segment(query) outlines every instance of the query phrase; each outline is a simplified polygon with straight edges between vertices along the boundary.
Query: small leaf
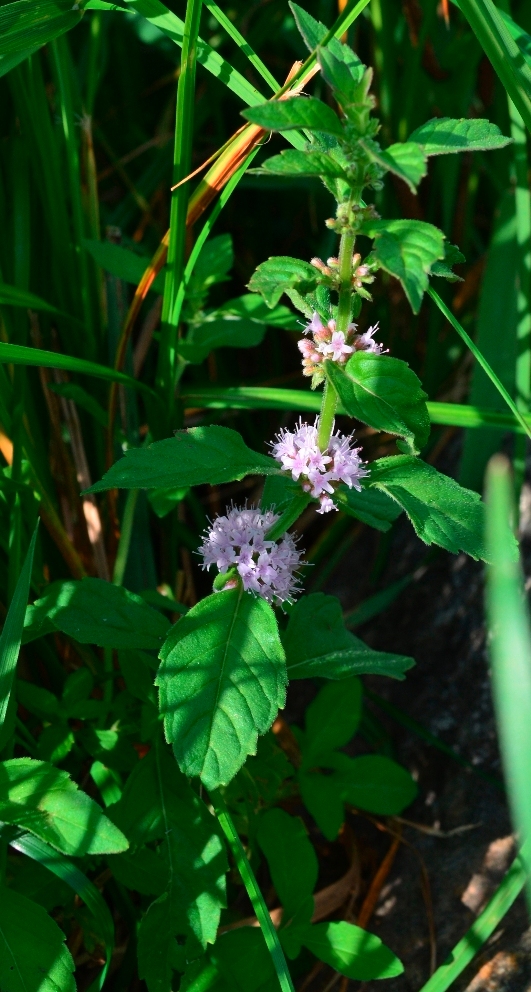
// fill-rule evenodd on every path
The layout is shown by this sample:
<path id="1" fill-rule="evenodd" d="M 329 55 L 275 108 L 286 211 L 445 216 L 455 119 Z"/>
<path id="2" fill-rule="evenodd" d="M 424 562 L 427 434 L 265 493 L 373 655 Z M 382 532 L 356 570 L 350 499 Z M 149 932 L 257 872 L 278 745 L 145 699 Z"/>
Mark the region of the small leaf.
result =
<path id="1" fill-rule="evenodd" d="M 306 262 L 286 256 L 280 256 L 269 258 L 258 266 L 249 283 L 249 289 L 254 293 L 260 293 L 268 306 L 272 308 L 277 304 L 283 293 L 290 289 L 294 289 L 298 292 L 304 294 L 314 289 L 318 282 L 319 274 L 316 268 Z"/>
<path id="2" fill-rule="evenodd" d="M 427 544 L 436 544 L 453 553 L 463 551 L 476 559 L 487 560 L 484 537 L 484 504 L 478 494 L 462 487 L 456 482 L 419 459 L 408 456 L 393 456 L 372 462 L 369 482 L 398 502 L 406 512 L 418 536 Z M 507 541 L 515 557 L 518 552 L 518 546 L 512 533 L 507 528 Z"/>
<path id="3" fill-rule="evenodd" d="M 414 312 L 418 314 L 424 293 L 428 286 L 428 276 L 434 263 L 444 257 L 444 236 L 436 227 L 422 221 L 408 220 L 370 221 L 363 225 L 362 233 L 376 238 L 374 257 L 383 269 L 400 280 Z"/>
<path id="4" fill-rule="evenodd" d="M 181 488 L 204 484 L 215 485 L 230 481 L 239 480 L 250 474 L 278 474 L 278 465 L 272 458 L 255 452 L 248 448 L 239 434 L 228 428 L 216 426 L 207 426 L 178 431 L 175 436 L 141 448 L 129 449 L 123 458 L 116 462 L 100 481 L 87 492 L 98 492 L 113 488 L 132 488 L 149 489 L 163 487 Z"/>
<path id="5" fill-rule="evenodd" d="M 336 782 L 333 776 L 314 773 L 300 770 L 298 778 L 299 786 L 304 804 L 322 833 L 330 841 L 335 840 L 344 821 L 344 805 L 341 789 Z"/>
<path id="6" fill-rule="evenodd" d="M 249 121 L 258 125 L 266 130 L 279 131 L 299 128 L 328 133 L 340 138 L 345 137 L 340 120 L 329 106 L 316 98 L 299 96 L 290 99 L 282 100 L 274 100 L 258 106 L 254 106 L 242 111 L 242 115 Z"/>
<path id="7" fill-rule="evenodd" d="M 254 293 L 247 293 L 237 298 L 226 301 L 215 313 L 216 316 L 225 315 L 234 315 L 242 318 L 246 318 L 264 325 L 300 332 L 301 326 L 300 320 L 286 307 L 282 305 L 277 305 L 271 310 L 265 302 Z"/>
<path id="8" fill-rule="evenodd" d="M 338 102 L 347 114 L 349 106 L 359 102 L 360 93 L 359 85 L 364 75 L 365 67 L 352 50 L 342 45 L 340 50 L 342 57 L 338 58 L 337 48 L 334 52 L 328 47 L 318 48 L 317 55 L 323 76 L 332 89 Z M 341 50 L 346 49 L 347 55 Z"/>
<path id="9" fill-rule="evenodd" d="M 273 808 L 262 814 L 258 822 L 257 839 L 260 847 L 266 856 L 272 881 L 283 908 L 282 925 L 286 925 L 299 909 L 310 901 L 310 918 L 313 911 L 313 902 L 310 898 L 316 885 L 318 874 L 318 863 L 316 854 L 301 820 L 278 808 Z"/>
<path id="10" fill-rule="evenodd" d="M 426 402 L 427 396 L 414 372 L 402 360 L 359 350 L 349 360 L 344 369 L 329 361 L 325 362 L 326 373 L 343 407 L 349 416 L 360 420 L 374 428 L 403 437 L 412 454 L 421 450 L 426 445 L 430 432 L 430 420 Z"/>
<path id="11" fill-rule="evenodd" d="M 408 771 L 390 758 L 380 755 L 366 755 L 353 759 L 342 753 L 334 753 L 322 758 L 322 767 L 334 770 L 333 778 L 341 792 L 342 798 L 345 802 L 378 815 L 398 815 L 413 802 L 417 794 L 417 786 Z"/>
<path id="12" fill-rule="evenodd" d="M 323 23 L 318 21 L 304 9 L 290 0 L 289 5 L 293 14 L 297 27 L 309 51 L 313 52 L 319 45 L 328 32 L 327 28 Z"/>
<path id="13" fill-rule="evenodd" d="M 141 255 L 131 250 L 108 241 L 101 241 L 94 239 L 84 239 L 83 245 L 95 261 L 101 268 L 115 277 L 136 286 L 142 278 L 146 269 L 150 263 L 150 257 Z M 164 274 L 161 272 L 150 287 L 158 293 L 164 293 Z"/>
<path id="14" fill-rule="evenodd" d="M 81 643 L 91 643 L 102 647 L 151 649 L 158 650 L 169 628 L 169 623 L 159 611 L 153 609 L 139 596 L 123 588 L 97 578 L 85 578 L 81 580 L 59 581 L 51 584 L 45 596 L 27 609 L 23 641 L 27 643 L 52 629 L 59 630 Z"/>
<path id="15" fill-rule="evenodd" d="M 353 924 L 343 921 L 315 924 L 308 928 L 303 944 L 317 957 L 346 977 L 364 981 L 375 979 L 394 977 L 403 973 L 403 966 L 400 961 L 378 937 Z"/>
<path id="16" fill-rule="evenodd" d="M 362 489 L 361 491 L 342 485 L 336 491 L 333 498 L 339 509 L 368 525 L 384 532 L 388 531 L 402 511 L 399 506 L 382 492 L 372 489 Z"/>
<path id="17" fill-rule="evenodd" d="M 46 762 L 25 758 L 18 758 L 1 763 L 0 769 L 0 820 L 23 827 L 63 853 L 73 855 L 114 853 L 125 850 L 128 846 L 126 838 L 104 814 L 96 803 L 80 790 L 65 771 L 60 771 Z"/>
<path id="18" fill-rule="evenodd" d="M 285 659 L 273 610 L 265 601 L 239 589 L 211 595 L 196 605 L 173 628 L 160 654 L 162 661 L 156 681 L 160 691 L 160 710 L 164 717 L 166 737 L 172 745 L 180 768 L 188 776 L 199 775 L 207 788 L 216 788 L 232 779 L 249 754 L 255 753 L 258 734 L 266 732 L 285 700 L 286 682 Z"/>
<path id="19" fill-rule="evenodd" d="M 413 193 L 416 193 L 416 188 L 427 173 L 426 157 L 420 145 L 414 142 L 397 143 L 389 147 L 384 151 L 373 147 L 377 143 L 364 141 L 362 145 L 372 159 L 386 169 L 405 181 Z"/>
<path id="20" fill-rule="evenodd" d="M 136 851 L 127 851 L 120 854 L 108 856 L 107 860 L 110 868 L 115 878 L 126 887 L 142 894 L 160 896 L 167 889 L 169 880 L 169 869 L 168 862 L 153 850 L 145 846 Z"/>
<path id="21" fill-rule="evenodd" d="M 484 119 L 466 119 L 434 118 L 415 130 L 408 140 L 419 144 L 427 156 L 478 150 L 491 150 L 501 148 L 511 143 L 512 139 L 505 137 L 497 126 Z"/>
<path id="22" fill-rule="evenodd" d="M 262 342 L 266 329 L 264 324 L 251 320 L 228 314 L 221 317 L 207 320 L 200 324 L 192 327 L 185 339 L 178 341 L 178 351 L 186 361 L 196 364 L 201 363 L 213 349 L 224 347 L 240 348 L 257 346 Z"/>
<path id="23" fill-rule="evenodd" d="M 320 151 L 301 151 L 294 149 L 287 149 L 263 162 L 259 171 L 282 176 L 325 176 L 329 178 L 340 178 L 347 182 L 348 178 L 342 167 L 330 156 Z"/>
<path id="24" fill-rule="evenodd" d="M 465 257 L 457 247 L 445 241 L 445 251 L 444 260 L 436 262 L 432 265 L 431 274 L 437 276 L 445 278 L 451 282 L 463 281 L 463 279 L 452 271 L 452 266 L 456 264 L 460 264 L 466 261 Z"/>
<path id="25" fill-rule="evenodd" d="M 306 710 L 306 733 L 302 750 L 304 768 L 320 764 L 320 757 L 324 754 L 328 755 L 331 749 L 341 747 L 347 744 L 355 733 L 361 717 L 362 701 L 362 688 L 360 680 L 356 676 L 339 682 L 332 682 L 324 686 Z"/>
<path id="26" fill-rule="evenodd" d="M 209 952 L 208 956 L 218 973 L 221 984 L 212 984 L 212 975 L 209 983 L 199 983 L 190 986 L 191 991 L 195 989 L 204 989 L 210 992 L 260 992 L 278 992 L 279 980 L 270 954 L 260 928 L 242 927 L 220 935 L 214 946 Z"/>
<path id="27" fill-rule="evenodd" d="M 65 944 L 66 936 L 42 907 L 10 888 L 2 887 L 0 891 L 0 988 L 9 992 L 75 992 L 76 985 L 73 974 L 75 967 L 71 954 Z"/>

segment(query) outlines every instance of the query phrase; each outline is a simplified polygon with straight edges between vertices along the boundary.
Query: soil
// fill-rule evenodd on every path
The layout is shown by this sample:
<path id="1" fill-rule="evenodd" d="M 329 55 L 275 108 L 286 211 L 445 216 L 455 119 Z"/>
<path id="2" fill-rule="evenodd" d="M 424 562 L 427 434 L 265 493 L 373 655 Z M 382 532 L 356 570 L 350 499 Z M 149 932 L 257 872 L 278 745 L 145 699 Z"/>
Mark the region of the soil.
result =
<path id="1" fill-rule="evenodd" d="M 348 992 L 418 992 L 430 976 L 430 958 L 440 965 L 489 900 L 515 855 L 514 842 L 502 782 L 490 686 L 483 605 L 484 587 L 483 566 L 464 555 L 455 556 L 442 552 L 426 565 L 426 549 L 404 519 L 395 530 L 377 589 L 415 571 L 417 577 L 381 615 L 355 630 L 371 647 L 412 656 L 417 663 L 402 682 L 376 677 L 365 677 L 366 686 L 424 726 L 474 767 L 469 771 L 370 704 L 371 710 L 390 735 L 394 757 L 410 770 L 420 786 L 417 801 L 403 813 L 407 820 L 440 833 L 433 835 L 403 824 L 403 840 L 367 928 L 380 936 L 404 962 L 405 973 L 397 979 L 332 984 L 333 972 L 327 967 L 307 987 L 308 992 L 324 992 L 330 988 Z M 457 992 L 531 992 L 531 930 L 524 900 L 521 895 L 476 958 L 451 988 Z M 376 555 L 374 532 L 364 531 L 323 590 L 338 596 L 347 610 L 366 596 L 366 578 Z M 360 814 L 348 817 L 357 842 L 362 869 L 362 890 L 353 915 L 354 921 L 368 884 L 394 839 Z M 523 555 L 531 573 L 531 488 L 526 483 L 522 498 Z M 296 721 L 307 702 L 296 682 L 288 704 L 287 718 Z M 423 888 L 421 864 L 428 876 L 432 910 Z M 359 737 L 354 749 L 367 750 Z M 448 452 L 453 463 L 458 451 Z M 430 943 L 430 924 L 435 932 Z"/>

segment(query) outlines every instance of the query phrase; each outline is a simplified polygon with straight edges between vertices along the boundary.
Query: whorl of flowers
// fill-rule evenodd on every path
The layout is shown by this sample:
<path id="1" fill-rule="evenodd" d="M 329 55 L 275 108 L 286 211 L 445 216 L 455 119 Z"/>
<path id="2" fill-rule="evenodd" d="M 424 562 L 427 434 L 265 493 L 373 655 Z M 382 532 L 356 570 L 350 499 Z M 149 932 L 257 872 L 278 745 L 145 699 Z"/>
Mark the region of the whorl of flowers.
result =
<path id="1" fill-rule="evenodd" d="M 281 463 L 282 468 L 290 472 L 293 480 L 300 480 L 304 490 L 319 500 L 320 506 L 317 512 L 322 513 L 328 512 L 337 508 L 331 498 L 338 483 L 343 482 L 350 488 L 361 490 L 360 479 L 368 475 L 359 455 L 360 449 L 351 446 L 354 440 L 353 436 L 345 436 L 339 433 L 332 434 L 326 451 L 321 452 L 318 443 L 318 430 L 319 422 L 318 417 L 313 426 L 300 422 L 298 428 L 293 432 L 282 430 L 277 436 L 277 441 L 272 444 L 272 456 Z"/>
<path id="2" fill-rule="evenodd" d="M 373 335 L 377 332 L 379 327 L 378 322 L 362 334 L 357 334 L 357 326 L 354 322 L 349 324 L 346 332 L 336 331 L 336 321 L 332 318 L 325 326 L 318 314 L 314 312 L 312 319 L 305 329 L 303 334 L 312 336 L 303 338 L 298 341 L 298 347 L 302 354 L 303 375 L 308 376 L 314 376 L 312 386 L 316 385 L 324 379 L 324 369 L 323 364 L 326 359 L 334 361 L 340 365 L 344 365 L 355 351 L 363 351 L 375 354 L 382 354 L 383 346 L 373 340 Z"/>
<path id="3" fill-rule="evenodd" d="M 241 508 L 232 506 L 224 515 L 217 516 L 206 533 L 199 551 L 204 560 L 203 568 L 208 570 L 214 564 L 222 575 L 235 568 L 241 579 L 244 589 L 262 597 L 269 603 L 278 602 L 291 602 L 298 591 L 298 579 L 294 576 L 301 563 L 301 553 L 297 549 L 293 537 L 286 532 L 278 541 L 266 539 L 267 533 L 280 516 L 271 511 L 263 512 L 251 506 Z M 235 585 L 229 579 L 225 589 Z"/>

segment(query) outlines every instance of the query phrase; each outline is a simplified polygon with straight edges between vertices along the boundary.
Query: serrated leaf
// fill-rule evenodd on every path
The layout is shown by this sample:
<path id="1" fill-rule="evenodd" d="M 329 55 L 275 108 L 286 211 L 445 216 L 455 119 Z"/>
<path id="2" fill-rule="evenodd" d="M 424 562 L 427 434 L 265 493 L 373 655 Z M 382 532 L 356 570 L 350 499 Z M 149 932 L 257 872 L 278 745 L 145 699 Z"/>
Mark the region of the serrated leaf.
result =
<path id="1" fill-rule="evenodd" d="M 141 448 L 130 449 L 88 492 L 98 492 L 113 488 L 181 488 L 204 484 L 214 485 L 241 479 L 250 474 L 275 474 L 279 471 L 277 463 L 272 458 L 250 450 L 237 432 L 225 427 L 207 426 L 178 431 L 175 436 Z"/>
<path id="2" fill-rule="evenodd" d="M 134 648 L 158 650 L 169 628 L 169 621 L 158 611 L 153 609 L 139 596 L 123 588 L 97 578 L 85 578 L 81 580 L 59 581 L 51 584 L 45 596 L 27 608 L 23 639 L 25 644 L 51 630 L 59 630 L 81 643 L 92 643 L 102 647 L 123 648 Z"/>
<path id="3" fill-rule="evenodd" d="M 60 771 L 46 762 L 25 758 L 18 758 L 3 762 L 0 766 L 0 820 L 23 827 L 63 853 L 78 856 L 119 852 L 127 849 L 128 843 L 121 831 L 103 814 L 99 806 L 77 787 L 66 771 Z"/>
<path id="4" fill-rule="evenodd" d="M 232 779 L 249 754 L 255 753 L 258 735 L 266 732 L 285 700 L 286 684 L 285 659 L 273 610 L 265 601 L 239 589 L 234 589 L 209 596 L 192 609 L 175 625 L 160 653 L 162 661 L 156 681 L 160 691 L 160 709 L 163 714 L 166 738 L 172 744 L 180 769 L 188 776 L 199 775 L 207 788 L 216 788 Z"/>
<path id="5" fill-rule="evenodd" d="M 413 659 L 404 656 L 375 651 L 345 628 L 340 604 L 337 598 L 320 593 L 300 597 L 290 613 L 288 625 L 282 639 L 286 654 L 288 679 L 321 677 L 336 680 L 343 680 L 358 674 L 379 674 L 399 679 L 404 679 L 404 672 L 414 665 Z"/>
<path id="6" fill-rule="evenodd" d="M 430 434 L 430 420 L 426 402 L 427 397 L 418 378 L 404 361 L 389 356 L 357 351 L 349 360 L 344 369 L 329 361 L 325 362 L 326 373 L 343 407 L 349 416 L 360 420 L 374 428 L 402 437 L 413 454 L 425 446 Z"/>
<path id="7" fill-rule="evenodd" d="M 209 319 L 191 329 L 185 339 L 178 341 L 178 352 L 186 361 L 196 364 L 203 362 L 210 352 L 216 348 L 227 347 L 236 348 L 255 347 L 263 341 L 266 328 L 264 324 L 248 319 L 243 319 L 235 315 L 228 314 L 217 318 Z"/>
<path id="8" fill-rule="evenodd" d="M 329 106 L 316 98 L 299 97 L 283 100 L 274 100 L 261 105 L 248 108 L 241 113 L 247 120 L 267 130 L 278 131 L 300 128 L 331 134 L 339 138 L 344 138 L 344 132 L 339 118 Z"/>
<path id="9" fill-rule="evenodd" d="M 460 264 L 466 261 L 465 257 L 457 247 L 445 241 L 445 250 L 444 259 L 433 264 L 431 270 L 431 274 L 436 276 L 445 278 L 451 282 L 463 281 L 463 279 L 452 271 L 452 266 L 456 264 Z"/>
<path id="10" fill-rule="evenodd" d="M 276 256 L 268 259 L 259 265 L 253 274 L 248 285 L 251 292 L 260 294 L 271 309 L 276 305 L 284 292 L 290 289 L 294 289 L 303 294 L 314 289 L 318 282 L 319 275 L 317 270 L 307 262 L 286 256 Z"/>
<path id="11" fill-rule="evenodd" d="M 362 232 L 370 237 L 376 238 L 374 257 L 383 269 L 400 280 L 414 312 L 418 314 L 424 293 L 428 287 L 428 276 L 434 263 L 444 257 L 444 235 L 436 227 L 423 221 L 411 220 L 399 220 L 385 221 L 370 221 L 363 225 Z"/>
<path id="12" fill-rule="evenodd" d="M 413 193 L 416 193 L 416 188 L 427 173 L 427 167 L 426 156 L 419 144 L 411 141 L 403 143 L 397 143 L 384 150 L 374 147 L 377 143 L 364 141 L 362 145 L 367 151 L 371 158 L 383 167 L 405 181 Z"/>
<path id="13" fill-rule="evenodd" d="M 359 490 L 342 485 L 335 492 L 333 498 L 335 503 L 341 510 L 366 524 L 384 532 L 388 531 L 402 511 L 398 505 L 383 493 L 375 490 L 365 489 Z"/>
<path id="14" fill-rule="evenodd" d="M 288 149 L 266 160 L 262 164 L 259 171 L 282 176 L 325 176 L 329 178 L 338 178 L 348 181 L 348 177 L 342 168 L 331 156 L 319 151 L 301 151 L 294 149 Z"/>
<path id="15" fill-rule="evenodd" d="M 350 58 L 338 58 L 336 52 L 331 51 L 329 47 L 318 48 L 317 57 L 324 78 L 332 88 L 338 102 L 348 115 L 348 107 L 353 103 L 358 103 L 360 94 L 359 85 L 366 69 L 353 51 L 349 49 Z"/>
<path id="16" fill-rule="evenodd" d="M 404 969 L 400 961 L 386 945 L 376 936 L 359 927 L 344 921 L 315 924 L 308 928 L 303 943 L 317 957 L 346 977 L 364 981 L 375 979 L 393 977 L 403 973 Z"/>
<path id="17" fill-rule="evenodd" d="M 419 459 L 408 456 L 393 456 L 372 462 L 369 486 L 375 486 L 397 501 L 406 512 L 418 536 L 427 544 L 436 544 L 453 553 L 463 551 L 476 559 L 487 560 L 484 536 L 484 504 L 478 494 L 462 487 L 456 482 Z M 507 528 L 507 540 L 516 557 L 518 550 L 514 537 Z"/>
<path id="18" fill-rule="evenodd" d="M 76 966 L 65 943 L 65 934 L 43 908 L 10 888 L 2 887 L 0 891 L 0 987 L 7 992 L 75 992 L 76 985 L 73 974 Z"/>
<path id="19" fill-rule="evenodd" d="M 283 908 L 282 924 L 284 927 L 300 908 L 310 903 L 310 919 L 313 909 L 313 901 L 311 897 L 317 881 L 319 867 L 315 852 L 302 821 L 297 817 L 291 816 L 282 809 L 275 808 L 267 811 L 261 815 L 258 823 L 257 838 L 259 845 L 266 857 L 273 884 Z"/>
<path id="20" fill-rule="evenodd" d="M 484 119 L 468 119 L 434 118 L 415 130 L 410 136 L 408 140 L 418 143 L 422 147 L 424 154 L 428 156 L 479 150 L 491 150 L 504 147 L 512 142 L 511 138 L 505 137 L 497 126 Z"/>

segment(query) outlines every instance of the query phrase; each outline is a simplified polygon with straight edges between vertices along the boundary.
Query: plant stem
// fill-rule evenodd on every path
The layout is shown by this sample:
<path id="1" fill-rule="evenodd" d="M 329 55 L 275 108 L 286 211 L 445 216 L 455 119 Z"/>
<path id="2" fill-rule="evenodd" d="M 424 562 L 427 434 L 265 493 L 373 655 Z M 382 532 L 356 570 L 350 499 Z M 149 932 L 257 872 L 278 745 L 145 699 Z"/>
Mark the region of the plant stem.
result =
<path id="1" fill-rule="evenodd" d="M 132 489 L 128 493 L 123 514 L 121 532 L 114 567 L 112 580 L 114 585 L 122 585 L 126 568 L 133 527 L 135 509 L 139 491 L 138 489 Z"/>
<path id="2" fill-rule="evenodd" d="M 294 988 L 279 939 L 266 905 L 238 834 L 224 800 L 219 790 L 210 790 L 210 797 L 219 823 L 228 843 L 236 863 L 239 872 L 254 909 L 275 968 L 282 992 L 294 992 Z"/>
<path id="3" fill-rule="evenodd" d="M 320 414 L 319 413 L 318 443 L 320 451 L 324 452 L 328 447 L 333 428 L 337 402 L 337 397 L 334 389 L 327 380 L 324 386 Z"/>
<path id="4" fill-rule="evenodd" d="M 350 321 L 352 294 L 352 258 L 355 242 L 355 234 L 351 231 L 347 231 L 341 237 L 339 257 L 339 267 L 340 283 L 338 307 L 336 323 L 336 330 L 346 333 Z"/>

